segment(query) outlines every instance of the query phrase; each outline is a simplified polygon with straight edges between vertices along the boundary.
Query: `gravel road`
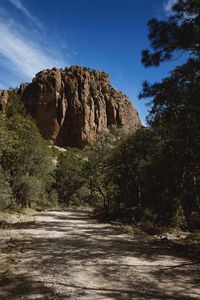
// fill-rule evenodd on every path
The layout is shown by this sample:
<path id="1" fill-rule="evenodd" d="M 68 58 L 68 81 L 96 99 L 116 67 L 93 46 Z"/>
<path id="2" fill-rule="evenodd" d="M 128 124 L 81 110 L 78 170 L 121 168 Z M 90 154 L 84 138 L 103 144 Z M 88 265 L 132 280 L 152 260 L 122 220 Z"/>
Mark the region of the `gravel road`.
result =
<path id="1" fill-rule="evenodd" d="M 159 241 L 147 241 L 139 235 L 130 235 L 124 234 L 109 224 L 104 224 L 92 219 L 84 212 L 41 212 L 33 215 L 31 221 L 27 218 L 9 228 L 0 230 L 0 300 L 22 300 L 36 299 L 55 300 L 59 299 L 102 300 L 163 299 L 176 299 L 185 300 L 200 299 L 200 265 L 197 261 L 187 258 L 190 257 L 166 243 Z"/>

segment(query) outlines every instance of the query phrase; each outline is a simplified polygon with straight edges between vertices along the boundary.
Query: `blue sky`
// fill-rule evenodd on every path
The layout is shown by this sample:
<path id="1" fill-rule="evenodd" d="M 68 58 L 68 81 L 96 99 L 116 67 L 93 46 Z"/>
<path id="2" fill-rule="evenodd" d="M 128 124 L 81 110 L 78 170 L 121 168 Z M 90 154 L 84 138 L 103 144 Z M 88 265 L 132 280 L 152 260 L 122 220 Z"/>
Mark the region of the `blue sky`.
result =
<path id="1" fill-rule="evenodd" d="M 141 50 L 149 46 L 147 36 L 148 32 L 147 23 L 151 17 L 165 18 L 169 15 L 171 4 L 176 0 L 55 0 L 0 0 L 0 89 L 17 86 L 22 82 L 29 82 L 37 72 L 44 68 L 59 67 L 64 67 L 72 65 L 82 65 L 90 68 L 102 70 L 110 74 L 113 86 L 127 94 L 137 109 L 143 122 L 148 110 L 143 101 L 137 99 L 142 83 L 145 79 L 151 82 L 157 81 L 167 75 L 179 61 L 164 63 L 158 68 L 151 68 L 145 69 L 141 63 Z"/>

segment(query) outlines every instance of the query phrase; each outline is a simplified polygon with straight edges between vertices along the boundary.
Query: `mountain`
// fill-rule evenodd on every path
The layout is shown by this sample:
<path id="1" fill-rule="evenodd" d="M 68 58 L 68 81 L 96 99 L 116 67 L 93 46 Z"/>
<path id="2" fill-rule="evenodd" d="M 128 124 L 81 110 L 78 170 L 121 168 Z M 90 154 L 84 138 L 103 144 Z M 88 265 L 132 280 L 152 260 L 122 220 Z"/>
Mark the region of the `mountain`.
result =
<path id="1" fill-rule="evenodd" d="M 27 83 L 23 84 L 16 90 L 24 103 L 28 113 L 35 119 L 38 126 L 43 137 L 56 145 L 63 146 L 82 147 L 90 143 L 96 139 L 98 134 L 114 127 L 121 127 L 128 131 L 134 131 L 141 125 L 139 117 L 137 112 L 126 95 L 112 87 L 110 83 L 109 75 L 104 72 L 89 69 L 89 68 L 77 66 L 72 66 L 64 70 L 55 68 L 43 70 L 35 75 L 31 83 Z M 4 111 L 8 101 L 11 90 L 2 90 L 0 93 L 0 108 Z"/>

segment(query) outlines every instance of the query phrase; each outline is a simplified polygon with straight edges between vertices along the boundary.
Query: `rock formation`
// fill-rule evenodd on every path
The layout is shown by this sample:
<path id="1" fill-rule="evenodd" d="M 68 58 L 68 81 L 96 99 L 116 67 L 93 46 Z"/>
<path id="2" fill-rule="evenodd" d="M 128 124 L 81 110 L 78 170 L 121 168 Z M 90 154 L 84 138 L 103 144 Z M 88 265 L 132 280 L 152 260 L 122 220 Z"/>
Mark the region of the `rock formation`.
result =
<path id="1" fill-rule="evenodd" d="M 104 72 L 89 69 L 84 67 L 77 66 L 73 66 L 68 69 L 58 69 L 44 70 L 38 73 L 30 84 L 22 84 L 19 89 L 18 92 L 28 111 L 36 121 L 42 135 L 46 139 L 59 146 L 65 146 L 82 147 L 96 139 L 98 134 L 115 126 L 124 128 L 125 130 L 132 131 L 136 130 L 140 124 L 140 120 L 137 112 L 131 103 L 127 96 L 112 87 L 109 80 L 109 75 Z M 0 97 L 1 107 L 4 109 L 8 101 L 9 91 L 0 91 Z"/>
<path id="2" fill-rule="evenodd" d="M 8 90 L 0 90 L 0 111 L 5 111 L 6 107 L 7 106 L 10 94 L 13 90 L 14 89 L 10 89 Z"/>

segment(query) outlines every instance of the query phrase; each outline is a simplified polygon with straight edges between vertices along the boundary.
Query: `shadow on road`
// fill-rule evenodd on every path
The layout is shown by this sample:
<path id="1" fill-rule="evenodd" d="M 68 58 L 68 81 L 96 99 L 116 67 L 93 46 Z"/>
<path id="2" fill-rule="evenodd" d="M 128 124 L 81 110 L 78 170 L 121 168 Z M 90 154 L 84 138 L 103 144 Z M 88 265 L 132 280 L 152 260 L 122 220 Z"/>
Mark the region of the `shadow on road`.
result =
<path id="1" fill-rule="evenodd" d="M 94 220 L 89 220 L 86 214 L 78 212 L 62 213 L 49 212 L 35 214 L 36 221 L 18 224 L 14 225 L 10 230 L 16 230 L 27 233 L 24 238 L 13 251 L 16 258 L 16 265 L 13 272 L 0 274 L 0 299 L 4 300 L 9 299 L 13 300 L 28 299 L 31 294 L 34 298 L 29 299 L 112 299 L 118 300 L 127 299 L 171 299 L 190 300 L 200 298 L 200 291 L 199 287 L 200 277 L 199 262 L 193 258 L 182 249 L 176 249 L 167 243 L 142 240 L 139 235 L 133 237 L 121 234 L 109 225 L 101 224 Z M 18 269 L 21 274 L 16 274 Z"/>

